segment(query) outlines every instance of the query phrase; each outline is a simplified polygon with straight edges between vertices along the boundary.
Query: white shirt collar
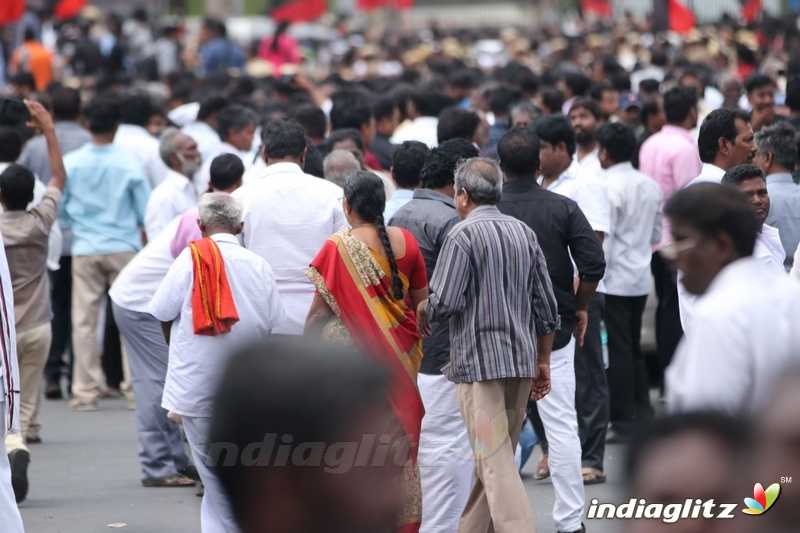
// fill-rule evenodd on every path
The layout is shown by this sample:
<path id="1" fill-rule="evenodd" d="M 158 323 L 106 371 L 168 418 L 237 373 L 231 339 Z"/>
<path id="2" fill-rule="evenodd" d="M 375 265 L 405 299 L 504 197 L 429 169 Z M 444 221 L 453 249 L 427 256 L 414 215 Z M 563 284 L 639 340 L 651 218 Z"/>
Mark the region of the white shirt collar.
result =
<path id="1" fill-rule="evenodd" d="M 289 162 L 280 162 L 267 165 L 265 169 L 261 175 L 265 177 L 277 174 L 283 173 L 287 173 L 304 174 L 303 170 L 297 163 Z"/>
<path id="2" fill-rule="evenodd" d="M 700 176 L 707 178 L 716 178 L 721 182 L 722 178 L 725 174 L 725 170 L 713 164 L 709 163 L 703 163 L 701 170 Z"/>
<path id="3" fill-rule="evenodd" d="M 231 234 L 227 233 L 218 233 L 210 236 L 210 238 L 216 242 L 225 242 L 234 244 L 239 245 L 239 241 L 237 237 Z"/>

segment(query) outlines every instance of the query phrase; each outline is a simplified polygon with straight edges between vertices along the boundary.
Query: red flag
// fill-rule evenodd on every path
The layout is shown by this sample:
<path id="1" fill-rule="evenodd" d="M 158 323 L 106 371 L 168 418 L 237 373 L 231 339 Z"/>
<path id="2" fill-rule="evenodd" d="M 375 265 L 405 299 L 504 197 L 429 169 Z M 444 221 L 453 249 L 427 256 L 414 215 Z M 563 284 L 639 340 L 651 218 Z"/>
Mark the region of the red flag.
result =
<path id="1" fill-rule="evenodd" d="M 273 4 L 279 4 L 270 11 L 270 16 L 277 21 L 300 22 L 315 20 L 327 12 L 327 0 L 290 0 L 282 3 L 278 2 L 273 2 Z"/>
<path id="2" fill-rule="evenodd" d="M 582 0 L 582 8 L 584 14 L 590 13 L 607 18 L 612 16 L 612 7 L 609 0 Z"/>
<path id="3" fill-rule="evenodd" d="M 60 20 L 67 20 L 73 18 L 78 15 L 85 5 L 87 0 L 60 0 L 56 5 L 54 11 L 56 17 Z"/>
<path id="4" fill-rule="evenodd" d="M 762 10 L 762 0 L 744 0 L 741 11 L 741 17 L 746 23 L 750 24 L 756 21 Z"/>
<path id="5" fill-rule="evenodd" d="M 412 8 L 414 5 L 414 0 L 358 0 L 357 7 L 362 10 L 368 11 L 383 7 L 393 7 L 397 9 L 404 10 Z"/>
<path id="6" fill-rule="evenodd" d="M 21 18 L 25 10 L 25 0 L 2 0 L 0 3 L 0 25 L 13 23 Z"/>
<path id="7" fill-rule="evenodd" d="M 687 33 L 694 28 L 696 23 L 694 13 L 679 0 L 668 0 L 668 8 L 669 30 L 679 33 Z"/>

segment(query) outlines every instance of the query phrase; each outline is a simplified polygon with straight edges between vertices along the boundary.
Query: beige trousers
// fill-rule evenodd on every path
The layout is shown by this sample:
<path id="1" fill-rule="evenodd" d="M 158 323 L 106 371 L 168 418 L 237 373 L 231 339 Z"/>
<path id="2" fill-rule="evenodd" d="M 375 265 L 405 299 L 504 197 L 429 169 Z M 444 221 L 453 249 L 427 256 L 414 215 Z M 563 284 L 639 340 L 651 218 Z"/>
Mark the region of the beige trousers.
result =
<path id="1" fill-rule="evenodd" d="M 17 351 L 21 384 L 20 405 L 21 432 L 17 434 L 11 434 L 6 437 L 6 446 L 9 451 L 19 448 L 25 449 L 25 443 L 26 439 L 39 436 L 40 427 L 38 420 L 38 413 L 41 400 L 40 387 L 43 376 L 44 367 L 47 360 L 51 342 L 51 325 L 49 322 L 17 334 Z"/>
<path id="2" fill-rule="evenodd" d="M 475 461 L 475 482 L 460 521 L 458 533 L 533 533 L 536 529 L 525 489 L 514 461 L 514 454 L 525 415 L 525 411 L 531 388 L 531 379 L 501 379 L 482 382 L 457 384 L 461 412 L 464 418 Z"/>
<path id="3" fill-rule="evenodd" d="M 101 363 L 101 352 L 98 340 L 98 321 L 101 309 L 106 305 L 107 292 L 121 270 L 134 256 L 133 251 L 113 254 L 90 256 L 73 256 L 72 261 L 72 335 L 74 355 L 72 388 L 73 402 L 81 404 L 95 404 L 100 395 L 107 387 Z"/>

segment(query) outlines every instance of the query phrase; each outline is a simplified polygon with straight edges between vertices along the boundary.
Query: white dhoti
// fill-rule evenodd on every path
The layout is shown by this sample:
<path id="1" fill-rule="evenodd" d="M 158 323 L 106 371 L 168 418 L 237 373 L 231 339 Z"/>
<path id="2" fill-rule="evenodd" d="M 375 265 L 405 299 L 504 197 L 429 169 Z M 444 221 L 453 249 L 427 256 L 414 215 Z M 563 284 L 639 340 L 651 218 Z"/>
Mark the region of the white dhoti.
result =
<path id="1" fill-rule="evenodd" d="M 6 411 L 6 406 L 5 402 L 0 402 L 0 527 L 3 533 L 24 533 L 23 523 L 17 506 L 15 497 L 11 483 L 11 473 L 5 445 L 5 438 L 6 434 L 5 419 L 3 415 Z"/>

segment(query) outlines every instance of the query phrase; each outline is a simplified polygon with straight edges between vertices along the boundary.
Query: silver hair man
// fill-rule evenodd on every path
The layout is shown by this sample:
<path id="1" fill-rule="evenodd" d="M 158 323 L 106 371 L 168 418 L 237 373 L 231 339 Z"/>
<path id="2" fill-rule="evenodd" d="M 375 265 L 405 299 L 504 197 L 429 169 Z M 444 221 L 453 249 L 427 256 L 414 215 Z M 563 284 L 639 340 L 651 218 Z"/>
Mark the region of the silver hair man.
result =
<path id="1" fill-rule="evenodd" d="M 168 128 L 161 134 L 159 145 L 159 155 L 168 168 L 169 168 L 190 178 L 199 169 L 202 164 L 202 159 L 196 143 L 194 139 L 175 128 Z"/>
<path id="2" fill-rule="evenodd" d="M 344 150 L 333 150 L 330 154 L 326 156 L 323 162 L 323 171 L 325 179 L 343 187 L 347 177 L 362 169 L 358 160 L 350 151 Z"/>
<path id="3" fill-rule="evenodd" d="M 454 179 L 456 192 L 466 191 L 472 201 L 477 205 L 495 204 L 500 200 L 503 182 L 503 174 L 497 162 L 488 158 L 478 157 L 463 161 L 456 168 Z"/>
<path id="4" fill-rule="evenodd" d="M 791 173 L 795 168 L 798 162 L 798 142 L 797 144 L 798 133 L 796 129 L 787 123 L 779 123 L 765 128 L 755 134 L 755 141 L 758 152 L 764 159 L 768 159 L 768 161 L 759 161 L 761 166 L 765 173 L 770 172 L 770 168 L 764 168 L 764 163 L 776 164 Z"/>
<path id="5" fill-rule="evenodd" d="M 198 222 L 201 229 L 205 233 L 209 230 L 213 229 L 219 232 L 222 230 L 235 235 L 241 231 L 243 210 L 241 205 L 234 197 L 229 194 L 220 192 L 211 192 L 203 195 L 200 200 L 198 207 Z"/>

